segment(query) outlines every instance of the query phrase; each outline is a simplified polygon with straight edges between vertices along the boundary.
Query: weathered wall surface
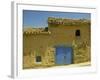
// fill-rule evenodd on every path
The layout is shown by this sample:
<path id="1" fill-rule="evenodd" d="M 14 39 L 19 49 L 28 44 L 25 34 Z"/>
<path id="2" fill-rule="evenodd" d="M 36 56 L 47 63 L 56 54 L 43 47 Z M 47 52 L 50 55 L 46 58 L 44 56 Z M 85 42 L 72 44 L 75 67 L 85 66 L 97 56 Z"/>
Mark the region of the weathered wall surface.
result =
<path id="1" fill-rule="evenodd" d="M 67 26 L 59 25 L 57 26 L 49 24 L 48 27 L 48 28 L 51 33 L 52 34 L 35 34 L 23 35 L 23 49 L 24 53 L 23 66 L 25 68 L 39 67 L 44 66 L 42 67 L 55 65 L 55 46 L 63 45 L 64 46 L 72 46 L 73 48 L 73 62 L 75 63 L 79 63 L 83 62 L 90 61 L 90 41 L 91 43 L 90 38 L 90 27 L 89 25 L 77 26 Z M 35 60 L 37 55 L 41 56 L 42 60 L 41 64 L 37 64 Z M 77 38 L 75 35 L 75 31 L 79 29 L 80 31 L 80 37 Z M 74 40 L 74 44 L 73 42 Z"/>
<path id="2" fill-rule="evenodd" d="M 56 26 L 56 27 L 52 25 L 49 25 L 49 30 L 50 30 L 52 34 L 51 34 L 54 40 L 54 41 L 59 43 L 60 42 L 64 42 L 64 45 L 66 41 L 66 45 L 68 42 L 68 44 L 72 44 L 72 41 L 76 39 L 78 38 L 75 36 L 75 32 L 76 30 L 80 30 L 80 39 L 79 37 L 80 41 L 88 41 L 86 42 L 90 43 L 90 26 L 89 25 L 77 26 L 65 26 L 59 25 L 61 26 Z"/>
<path id="3" fill-rule="evenodd" d="M 91 61 L 91 53 L 90 55 L 91 51 L 90 53 L 91 49 L 90 45 L 88 45 L 88 43 L 84 41 L 85 42 L 79 42 L 79 40 L 77 41 L 78 40 L 74 40 L 72 46 L 73 44 L 73 54 L 74 52 L 73 57 L 74 55 L 73 59 L 74 57 L 73 62 L 76 63 L 89 62 Z"/>

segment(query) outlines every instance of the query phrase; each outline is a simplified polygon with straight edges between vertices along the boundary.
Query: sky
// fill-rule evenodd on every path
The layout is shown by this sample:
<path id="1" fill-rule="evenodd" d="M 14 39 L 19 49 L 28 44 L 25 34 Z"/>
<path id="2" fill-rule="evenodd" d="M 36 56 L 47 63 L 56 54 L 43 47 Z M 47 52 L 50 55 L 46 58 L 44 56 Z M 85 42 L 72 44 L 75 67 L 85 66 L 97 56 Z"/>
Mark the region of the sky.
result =
<path id="1" fill-rule="evenodd" d="M 90 16 L 91 18 L 90 13 L 82 13 L 68 12 L 61 12 L 47 11 L 41 11 L 27 10 L 23 10 L 23 27 L 26 28 L 30 27 L 29 28 L 31 27 L 32 28 L 36 28 L 47 27 L 48 26 L 47 19 L 48 21 L 48 17 L 62 18 L 63 18 L 66 19 L 64 18 L 77 19 L 86 19 L 90 20 Z"/>

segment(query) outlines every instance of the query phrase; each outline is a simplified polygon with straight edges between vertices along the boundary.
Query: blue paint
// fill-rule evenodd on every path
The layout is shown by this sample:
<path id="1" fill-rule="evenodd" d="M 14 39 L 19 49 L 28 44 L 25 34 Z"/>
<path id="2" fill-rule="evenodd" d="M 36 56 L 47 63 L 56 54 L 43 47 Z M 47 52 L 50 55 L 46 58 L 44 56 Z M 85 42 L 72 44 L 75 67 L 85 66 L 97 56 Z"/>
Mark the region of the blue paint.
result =
<path id="1" fill-rule="evenodd" d="M 63 47 L 57 47 L 56 50 L 56 64 L 64 64 L 64 54 Z"/>
<path id="2" fill-rule="evenodd" d="M 68 64 L 72 64 L 72 48 L 70 47 L 56 47 L 56 52 L 55 59 L 55 63 L 59 65 Z"/>

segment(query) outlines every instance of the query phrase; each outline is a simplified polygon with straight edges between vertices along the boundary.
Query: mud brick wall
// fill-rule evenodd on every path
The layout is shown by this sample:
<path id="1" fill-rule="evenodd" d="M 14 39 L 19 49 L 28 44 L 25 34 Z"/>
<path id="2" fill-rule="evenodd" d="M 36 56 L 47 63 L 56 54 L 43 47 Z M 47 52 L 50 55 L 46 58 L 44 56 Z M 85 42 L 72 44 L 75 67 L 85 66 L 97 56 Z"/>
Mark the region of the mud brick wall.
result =
<path id="1" fill-rule="evenodd" d="M 70 46 L 73 48 L 73 62 L 75 63 L 79 63 L 88 61 L 92 60 L 89 58 L 91 57 L 90 52 L 90 47 L 91 39 L 90 41 L 91 37 L 90 24 L 87 24 L 75 26 L 58 24 L 54 24 L 48 23 L 48 31 L 50 32 L 44 32 L 40 33 L 42 32 L 37 33 L 39 32 L 34 33 L 34 32 L 25 33 L 23 36 L 23 56 L 24 54 L 23 61 L 23 67 L 26 68 L 35 68 L 40 67 L 51 66 L 55 65 L 55 49 L 54 47 L 59 45 Z M 41 64 L 37 64 L 36 61 L 36 57 L 37 53 L 40 57 L 41 55 L 42 60 Z M 80 30 L 80 36 L 78 39 L 75 35 L 75 32 L 76 30 Z"/>
<path id="2" fill-rule="evenodd" d="M 23 69 L 26 68 L 31 68 L 36 66 L 34 65 L 35 63 L 35 56 L 29 55 L 25 56 L 27 55 L 23 56 Z"/>
<path id="3" fill-rule="evenodd" d="M 24 55 L 23 64 L 23 68 L 34 68 L 43 67 L 41 66 L 45 67 L 49 66 L 47 67 L 55 65 L 55 48 L 49 47 L 48 46 L 45 52 L 44 57 L 43 55 L 39 55 L 42 57 L 42 62 L 40 64 L 36 63 L 36 52 L 32 52 L 28 55 Z"/>

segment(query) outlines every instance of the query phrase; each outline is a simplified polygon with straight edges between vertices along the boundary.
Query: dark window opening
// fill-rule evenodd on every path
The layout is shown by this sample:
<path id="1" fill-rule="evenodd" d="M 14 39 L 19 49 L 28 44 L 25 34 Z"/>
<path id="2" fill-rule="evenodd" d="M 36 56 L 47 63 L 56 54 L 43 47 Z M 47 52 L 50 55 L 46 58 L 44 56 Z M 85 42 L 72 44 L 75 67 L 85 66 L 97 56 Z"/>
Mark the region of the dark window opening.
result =
<path id="1" fill-rule="evenodd" d="M 41 62 L 41 56 L 36 56 L 36 62 Z"/>
<path id="2" fill-rule="evenodd" d="M 76 36 L 80 36 L 80 30 L 76 30 L 75 35 Z"/>
<path id="3" fill-rule="evenodd" d="M 48 31 L 48 27 L 45 27 L 44 31 Z"/>

